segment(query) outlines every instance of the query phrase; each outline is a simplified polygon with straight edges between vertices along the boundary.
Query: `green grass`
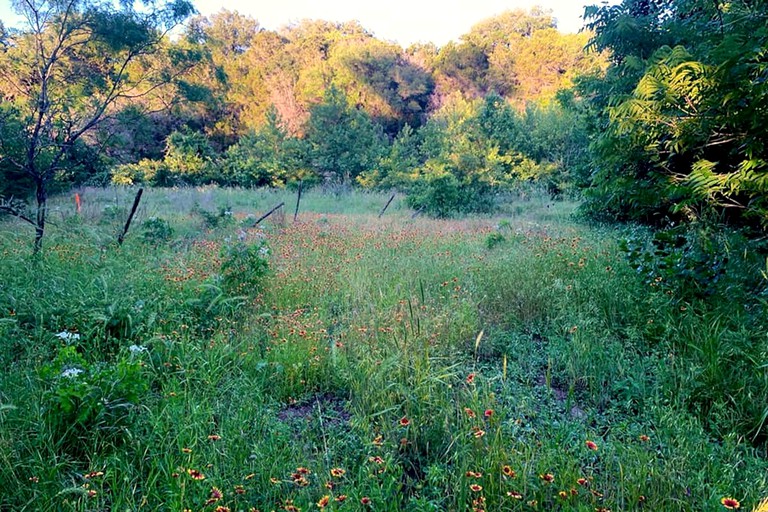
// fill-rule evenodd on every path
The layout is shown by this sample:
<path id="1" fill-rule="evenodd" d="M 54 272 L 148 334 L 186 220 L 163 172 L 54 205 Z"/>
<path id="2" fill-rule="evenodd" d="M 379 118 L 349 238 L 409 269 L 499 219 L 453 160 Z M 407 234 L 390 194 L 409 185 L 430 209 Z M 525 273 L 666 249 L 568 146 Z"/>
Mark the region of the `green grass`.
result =
<path id="1" fill-rule="evenodd" d="M 747 510 L 768 494 L 768 466 L 764 433 L 768 387 L 765 363 L 765 323 L 759 304 L 688 303 L 662 287 L 649 285 L 627 265 L 618 249 L 619 229 L 584 226 L 571 220 L 573 203 L 552 203 L 538 196 L 505 205 L 501 216 L 438 221 L 416 217 L 397 199 L 381 219 L 377 218 L 388 194 L 306 192 L 297 222 L 293 223 L 295 192 L 207 189 L 149 190 L 123 247 L 114 242 L 132 200 L 133 190 L 82 190 L 83 210 L 77 215 L 71 196 L 57 197 L 42 256 L 31 259 L 31 237 L 24 225 L 8 221 L 0 227 L 0 507 L 13 510 L 250 510 L 312 510 L 327 494 L 331 510 L 648 510 L 719 511 L 722 497 L 736 497 Z M 239 244 L 266 244 L 269 274 L 258 280 L 258 264 L 236 286 L 221 280 L 222 266 Z M 153 216 L 167 221 L 173 232 L 165 239 L 145 223 Z M 254 220 L 281 201 L 285 209 L 253 228 Z M 80 334 L 80 339 L 55 337 L 60 331 Z"/>

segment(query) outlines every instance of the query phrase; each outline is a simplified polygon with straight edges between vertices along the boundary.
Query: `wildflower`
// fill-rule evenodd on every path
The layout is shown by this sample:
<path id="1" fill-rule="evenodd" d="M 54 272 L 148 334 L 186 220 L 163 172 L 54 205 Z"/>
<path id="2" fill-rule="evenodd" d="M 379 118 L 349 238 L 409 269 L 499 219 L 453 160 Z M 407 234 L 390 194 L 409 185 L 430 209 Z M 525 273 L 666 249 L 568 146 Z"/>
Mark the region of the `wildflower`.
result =
<path id="1" fill-rule="evenodd" d="M 559 491 L 558 495 L 560 499 L 564 499 L 563 500 L 567 499 L 569 495 L 568 492 L 564 491 Z"/>
<path id="2" fill-rule="evenodd" d="M 229 507 L 223 506 L 217 506 L 215 510 L 214 508 L 214 512 L 231 512 L 231 510 Z"/>
<path id="3" fill-rule="evenodd" d="M 182 448 L 182 452 L 186 454 L 188 454 L 192 453 L 192 449 L 185 447 L 186 448 Z"/>
<path id="4" fill-rule="evenodd" d="M 188 471 L 187 472 L 192 479 L 195 480 L 204 480 L 205 478 L 204 474 L 203 474 L 199 471 L 195 469 L 190 468 L 186 470 Z"/>
<path id="5" fill-rule="evenodd" d="M 246 480 L 249 480 L 253 478 L 254 478 L 255 474 L 256 473 L 252 473 L 247 475 L 243 478 Z"/>
<path id="6" fill-rule="evenodd" d="M 39 483 L 39 477 L 35 476 L 32 476 L 31 478 L 30 476 L 28 480 L 33 483 Z"/>
<path id="7" fill-rule="evenodd" d="M 335 486 L 334 482 L 330 481 L 326 481 L 324 485 L 325 488 L 332 491 L 333 490 Z"/>
<path id="8" fill-rule="evenodd" d="M 220 436 L 216 434 L 212 434 L 207 437 L 209 440 L 216 441 L 221 439 L 221 437 Z"/>
<path id="9" fill-rule="evenodd" d="M 383 436 L 379 435 L 377 436 L 376 436 L 372 442 L 373 445 L 378 446 L 382 446 L 383 444 Z"/>
<path id="10" fill-rule="evenodd" d="M 90 479 L 102 476 L 105 474 L 101 471 L 94 471 L 83 475 L 83 478 L 88 479 Z"/>
<path id="11" fill-rule="evenodd" d="M 85 371 L 79 368 L 67 368 L 61 373 L 61 377 L 68 378 L 72 378 L 76 377 L 81 374 Z"/>
<path id="12" fill-rule="evenodd" d="M 729 497 L 723 497 L 721 500 L 721 504 L 727 509 L 739 509 L 740 507 L 740 502 L 733 498 Z"/>
<path id="13" fill-rule="evenodd" d="M 604 494 L 600 492 L 593 489 L 590 489 L 590 493 L 594 496 L 598 498 L 603 498 Z"/>
<path id="14" fill-rule="evenodd" d="M 539 478 L 543 480 L 546 483 L 552 483 L 555 479 L 553 474 L 548 473 L 539 475 Z"/>
<path id="15" fill-rule="evenodd" d="M 494 413 L 495 412 L 491 409 L 486 409 L 484 413 L 484 415 L 486 418 L 490 418 Z"/>
<path id="16" fill-rule="evenodd" d="M 477 478 L 481 478 L 483 473 L 471 471 L 467 471 L 465 474 L 466 477 Z"/>
<path id="17" fill-rule="evenodd" d="M 468 384 L 472 384 L 474 381 L 476 375 L 474 374 L 476 373 L 470 373 L 466 378 L 466 383 Z"/>
<path id="18" fill-rule="evenodd" d="M 142 346 L 134 344 L 133 344 L 128 347 L 128 349 L 131 353 L 132 354 L 139 354 L 144 352 L 148 352 L 148 351 L 147 347 Z"/>
<path id="19" fill-rule="evenodd" d="M 474 437 L 476 438 L 480 438 L 484 436 L 486 432 L 484 430 L 477 428 L 473 434 Z"/>
<path id="20" fill-rule="evenodd" d="M 582 477 L 577 480 L 577 483 L 582 486 L 587 486 L 589 483 L 587 479 Z"/>
<path id="21" fill-rule="evenodd" d="M 299 477 L 294 479 L 294 484 L 300 487 L 305 487 L 309 485 L 309 481 L 304 477 Z"/>
<path id="22" fill-rule="evenodd" d="M 73 333 L 66 330 L 60 332 L 55 335 L 56 337 L 68 342 L 73 341 L 79 340 L 80 338 L 80 334 L 78 333 Z"/>
<path id="23" fill-rule="evenodd" d="M 587 440 L 585 444 L 586 444 L 587 448 L 593 451 L 597 451 L 599 449 L 598 448 L 597 444 L 590 440 Z"/>
<path id="24" fill-rule="evenodd" d="M 469 418 L 473 418 L 475 417 L 475 413 L 472 409 L 468 408 L 465 407 L 464 410 L 465 412 Z"/>
<path id="25" fill-rule="evenodd" d="M 300 467 L 296 469 L 296 473 L 300 474 L 301 475 L 306 475 L 311 474 L 311 471 L 308 469 L 304 467 Z"/>
<path id="26" fill-rule="evenodd" d="M 281 483 L 280 480 L 274 477 L 271 477 L 270 480 L 271 483 L 276 485 Z"/>
<path id="27" fill-rule="evenodd" d="M 341 468 L 333 468 L 330 470 L 330 474 L 334 477 L 338 478 L 343 476 L 345 474 L 345 470 Z"/>
<path id="28" fill-rule="evenodd" d="M 522 494 L 516 491 L 507 491 L 506 495 L 514 499 L 520 500 L 523 498 Z"/>
<path id="29" fill-rule="evenodd" d="M 205 502 L 204 506 L 207 506 L 212 504 L 215 503 L 223 498 L 223 494 L 221 490 L 216 487 L 212 487 L 209 499 Z"/>
<path id="30" fill-rule="evenodd" d="M 573 496 L 577 496 L 579 493 L 577 489 L 573 488 L 570 489 L 570 494 Z"/>
<path id="31" fill-rule="evenodd" d="M 369 497 L 365 496 L 363 497 L 362 497 L 360 501 L 362 505 L 367 506 L 371 504 L 371 500 Z"/>
<path id="32" fill-rule="evenodd" d="M 482 491 L 483 487 L 477 484 L 471 484 L 469 487 L 471 491 L 475 492 L 479 492 Z"/>
<path id="33" fill-rule="evenodd" d="M 246 491 L 242 485 L 235 485 L 234 488 L 234 493 L 240 495 L 245 494 Z"/>
<path id="34" fill-rule="evenodd" d="M 330 496 L 328 495 L 324 495 L 317 503 L 317 507 L 322 509 L 326 507 L 329 504 L 330 500 Z"/>
<path id="35" fill-rule="evenodd" d="M 410 424 L 410 420 L 406 417 L 404 415 L 399 421 L 399 425 L 405 427 L 406 427 Z"/>
<path id="36" fill-rule="evenodd" d="M 531 500 L 527 502 L 528 505 L 533 508 L 536 508 L 538 504 L 538 501 L 536 500 Z"/>
<path id="37" fill-rule="evenodd" d="M 639 440 L 643 442 L 648 442 L 650 439 L 650 437 L 644 434 L 639 436 Z"/>
<path id="38" fill-rule="evenodd" d="M 601 507 L 595 508 L 596 512 L 611 512 L 611 510 L 607 508 Z"/>
<path id="39" fill-rule="evenodd" d="M 92 498 L 96 496 L 98 491 L 91 489 L 87 491 L 87 496 L 90 498 Z"/>
<path id="40" fill-rule="evenodd" d="M 347 499 L 347 495 L 341 494 L 336 497 L 335 500 L 336 501 L 340 503 L 346 500 Z"/>
<path id="41" fill-rule="evenodd" d="M 506 476 L 511 478 L 515 478 L 516 474 L 514 470 L 508 465 L 504 465 L 502 468 L 502 473 Z"/>

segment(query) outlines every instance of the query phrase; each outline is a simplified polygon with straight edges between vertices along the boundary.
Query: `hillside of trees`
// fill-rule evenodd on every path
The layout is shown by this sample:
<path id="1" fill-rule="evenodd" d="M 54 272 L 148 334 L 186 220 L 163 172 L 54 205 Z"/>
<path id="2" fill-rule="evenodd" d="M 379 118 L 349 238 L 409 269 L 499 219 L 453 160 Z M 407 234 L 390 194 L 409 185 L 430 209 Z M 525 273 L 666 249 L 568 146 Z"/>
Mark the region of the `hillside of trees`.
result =
<path id="1" fill-rule="evenodd" d="M 721 2 L 636 0 L 586 8 L 587 28 L 579 34 L 560 34 L 551 12 L 539 8 L 509 11 L 476 24 L 468 33 L 442 47 L 424 43 L 406 48 L 376 38 L 358 23 L 305 20 L 274 31 L 265 29 L 250 17 L 224 10 L 210 17 L 194 16 L 191 4 L 173 2 L 149 12 L 127 4 L 108 6 L 86 0 L 36 1 L 16 5 L 28 23 L 20 28 L 0 27 L 0 192 L 2 212 L 25 216 L 39 230 L 48 193 L 81 184 L 219 185 L 253 187 L 321 183 L 402 190 L 412 206 L 437 216 L 492 210 L 497 194 L 537 182 L 554 196 L 571 193 L 585 198 L 585 211 L 594 216 L 667 226 L 709 219 L 762 232 L 766 221 L 766 139 L 768 4 L 764 1 Z M 37 216 L 24 214 L 27 200 L 37 198 Z"/>

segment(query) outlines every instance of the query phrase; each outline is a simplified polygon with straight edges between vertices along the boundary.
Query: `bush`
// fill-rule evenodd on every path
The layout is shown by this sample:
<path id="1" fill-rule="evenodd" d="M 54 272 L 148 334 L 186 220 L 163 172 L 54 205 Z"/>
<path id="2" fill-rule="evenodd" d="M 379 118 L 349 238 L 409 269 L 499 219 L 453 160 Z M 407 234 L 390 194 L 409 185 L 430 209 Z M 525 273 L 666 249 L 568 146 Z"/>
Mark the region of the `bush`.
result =
<path id="1" fill-rule="evenodd" d="M 120 441 L 131 410 L 149 388 L 142 371 L 140 362 L 132 356 L 110 363 L 101 362 L 89 363 L 72 345 L 61 348 L 54 362 L 43 367 L 41 373 L 48 384 L 43 397 L 45 421 L 51 433 L 65 451 L 77 453 L 81 451 L 86 440 L 95 437 L 113 442 Z"/>
<path id="2" fill-rule="evenodd" d="M 229 246 L 225 246 L 222 250 L 222 258 L 221 271 L 223 288 L 230 293 L 252 296 L 261 291 L 264 279 L 268 272 L 269 268 L 268 262 L 269 248 L 265 240 L 261 239 L 257 243 L 248 244 L 243 240 Z"/>
<path id="3" fill-rule="evenodd" d="M 166 220 L 156 217 L 152 217 L 142 222 L 142 237 L 145 242 L 157 245 L 158 244 L 166 242 L 173 236 L 174 230 Z"/>

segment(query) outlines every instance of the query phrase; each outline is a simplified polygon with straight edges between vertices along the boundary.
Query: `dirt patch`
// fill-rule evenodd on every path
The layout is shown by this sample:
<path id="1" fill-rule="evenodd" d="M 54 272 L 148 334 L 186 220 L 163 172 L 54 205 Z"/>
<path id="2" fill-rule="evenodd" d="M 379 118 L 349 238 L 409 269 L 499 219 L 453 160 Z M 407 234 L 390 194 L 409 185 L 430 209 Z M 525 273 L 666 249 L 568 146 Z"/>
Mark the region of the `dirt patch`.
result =
<path id="1" fill-rule="evenodd" d="M 324 394 L 320 395 L 316 395 L 300 402 L 290 404 L 276 413 L 279 420 L 288 423 L 294 423 L 301 422 L 305 423 L 320 420 L 328 426 L 346 426 L 349 422 L 351 416 L 346 407 L 346 402 L 340 397 L 330 394 Z"/>

